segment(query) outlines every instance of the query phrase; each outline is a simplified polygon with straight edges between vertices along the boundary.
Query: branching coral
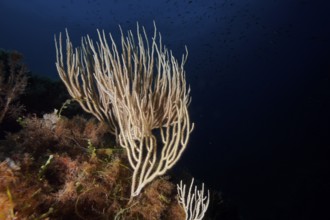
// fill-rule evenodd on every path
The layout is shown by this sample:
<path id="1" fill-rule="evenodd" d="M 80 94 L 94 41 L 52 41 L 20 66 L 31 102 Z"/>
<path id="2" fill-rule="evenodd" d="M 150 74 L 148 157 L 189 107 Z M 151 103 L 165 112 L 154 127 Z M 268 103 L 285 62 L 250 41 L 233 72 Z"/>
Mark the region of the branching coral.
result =
<path id="1" fill-rule="evenodd" d="M 204 184 L 202 184 L 202 188 L 201 190 L 197 190 L 197 186 L 194 186 L 194 179 L 192 179 L 191 183 L 188 190 L 186 190 L 186 185 L 182 183 L 182 181 L 177 185 L 178 197 L 179 202 L 185 212 L 185 219 L 188 220 L 202 220 L 208 208 L 210 199 L 210 193 L 208 189 L 207 195 L 204 195 Z"/>
<path id="2" fill-rule="evenodd" d="M 22 64 L 22 60 L 23 56 L 19 53 L 15 51 L 11 52 L 7 52 L 0 50 L 0 124 L 6 116 L 11 116 L 15 117 L 19 115 L 24 107 L 17 102 L 18 98 L 24 91 L 27 84 L 27 70 L 26 65 Z"/>
<path id="3" fill-rule="evenodd" d="M 133 171 L 131 190 L 131 200 L 138 195 L 145 186 L 157 177 L 163 175 L 176 164 L 186 147 L 193 128 L 188 112 L 188 107 L 190 100 L 190 90 L 186 85 L 184 66 L 188 54 L 182 56 L 182 62 L 178 62 L 162 43 L 160 33 L 157 39 L 158 34 L 155 26 L 151 44 L 143 27 L 142 34 L 138 25 L 136 37 L 130 30 L 126 37 L 121 30 L 121 53 L 118 52 L 117 46 L 110 34 L 111 44 L 108 44 L 105 33 L 98 32 L 99 40 L 96 44 L 88 37 L 83 38 L 81 48 L 74 49 L 67 33 L 66 46 L 66 63 L 63 59 L 62 42 L 61 35 L 58 44 L 55 38 L 57 60 L 56 66 L 60 76 L 72 97 L 79 102 L 82 108 L 100 120 L 107 123 L 111 132 L 116 135 L 119 143 L 126 150 L 129 163 Z"/>

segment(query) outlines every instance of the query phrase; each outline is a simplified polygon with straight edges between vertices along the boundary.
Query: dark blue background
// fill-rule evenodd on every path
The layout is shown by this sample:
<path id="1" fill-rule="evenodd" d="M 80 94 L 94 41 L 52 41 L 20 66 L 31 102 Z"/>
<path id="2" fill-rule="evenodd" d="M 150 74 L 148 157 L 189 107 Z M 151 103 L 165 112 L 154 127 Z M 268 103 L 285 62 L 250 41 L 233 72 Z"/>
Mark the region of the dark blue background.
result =
<path id="1" fill-rule="evenodd" d="M 189 50 L 188 61 L 186 65 L 187 81 L 191 85 L 193 101 L 190 108 L 191 116 L 196 125 L 187 150 L 178 166 L 188 170 L 197 178 L 205 182 L 208 187 L 220 190 L 237 205 L 243 219 L 253 220 L 262 219 L 330 219 L 329 209 L 330 183 L 329 171 L 330 123 L 330 8 L 327 0 L 157 0 L 152 1 L 142 0 L 28 0 L 0 0 L 0 48 L 17 50 L 25 54 L 25 60 L 32 72 L 57 78 L 53 37 L 68 28 L 72 41 L 78 45 L 81 36 L 88 34 L 95 38 L 97 27 L 118 36 L 118 23 L 124 30 L 135 29 L 137 20 L 151 35 L 154 19 L 163 38 L 163 42 L 180 58 L 186 44 Z"/>

